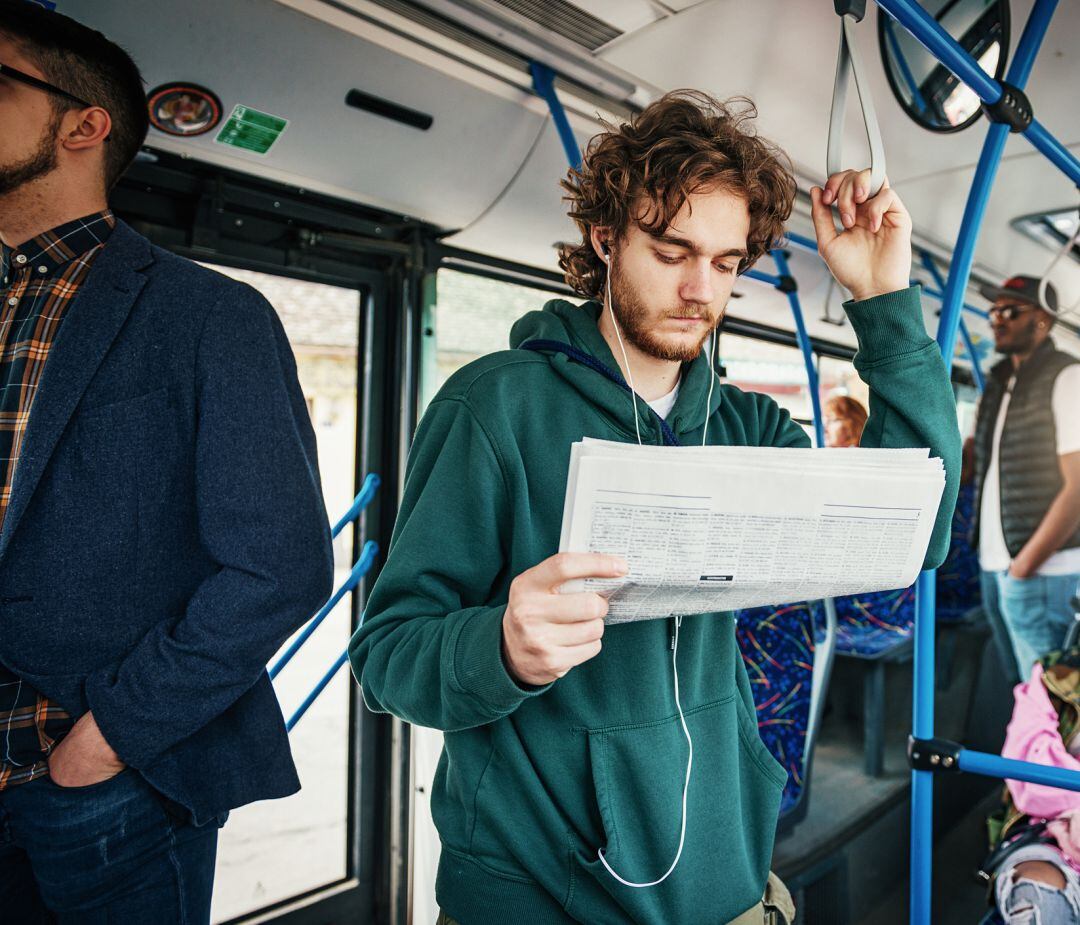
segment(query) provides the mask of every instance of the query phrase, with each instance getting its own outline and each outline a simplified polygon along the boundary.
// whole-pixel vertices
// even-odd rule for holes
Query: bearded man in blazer
[[[155,247],[110,213],[105,195],[139,151],[148,127],[140,72],[126,53],[99,33],[24,0],[0,0],[0,318],[0,723],[0,913],[6,922],[196,923],[208,921],[218,827],[230,809],[255,800],[282,797],[299,789],[280,710],[264,667],[277,648],[326,599],[334,566],[312,431],[289,343],[273,310],[254,290]]]

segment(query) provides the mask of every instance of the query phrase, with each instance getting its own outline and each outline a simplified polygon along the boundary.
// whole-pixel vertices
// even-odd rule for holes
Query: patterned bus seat
[[[961,486],[952,526],[952,538],[948,557],[938,571],[937,580],[937,620],[941,622],[956,622],[964,620],[970,612],[981,604],[981,593],[977,550],[972,546],[971,539],[974,519],[975,487],[973,483]]]
[[[808,760],[807,737],[809,725],[815,647],[813,627],[824,623],[823,607],[819,602],[749,609],[736,612],[736,635],[746,667],[756,707],[758,727],[763,741],[773,755],[789,773],[782,798],[780,814],[782,819],[796,808],[803,798]]]
[[[903,589],[836,598],[837,622],[837,654],[866,658],[875,658],[908,643],[913,634],[915,610],[915,590],[913,586]]]

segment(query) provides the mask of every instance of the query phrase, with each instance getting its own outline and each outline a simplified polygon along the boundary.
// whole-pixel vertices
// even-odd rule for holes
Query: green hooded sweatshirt
[[[432,402],[417,429],[391,548],[349,652],[368,707],[446,733],[430,803],[442,843],[436,898],[444,911],[463,925],[552,925],[566,922],[719,925],[759,902],[767,879],[784,772],[759,739],[752,696],[729,612],[682,619],[678,653],[680,697],[694,750],[683,855],[673,873],[657,887],[632,889],[617,882],[598,861],[598,848],[621,877],[641,883],[665,873],[678,848],[687,747],[674,702],[670,619],[609,626],[600,654],[544,688],[524,689],[508,674],[501,655],[502,619],[513,578],[557,552],[571,444],[586,437],[635,442],[633,408],[627,391],[591,367],[555,350],[511,349],[478,359],[452,376]],[[944,460],[948,480],[925,565],[935,568],[946,556],[960,469],[960,445],[952,388],[938,348],[924,330],[918,290],[913,288],[845,306],[860,345],[854,364],[870,390],[870,412],[862,443],[874,447],[928,447]],[[808,436],[771,398],[724,385],[714,389],[707,413],[710,444],[809,448]],[[617,371],[617,365],[596,324],[601,305],[555,301],[517,321],[510,346],[536,340],[565,342]],[[682,444],[701,444],[710,376],[705,354],[683,367],[681,389],[667,422]],[[659,419],[648,411],[640,416],[643,442],[662,443]]]

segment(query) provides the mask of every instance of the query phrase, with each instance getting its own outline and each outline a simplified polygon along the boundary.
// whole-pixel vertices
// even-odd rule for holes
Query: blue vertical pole
[[[934,738],[935,611],[936,577],[935,571],[923,571],[916,581],[916,617],[914,627],[914,671],[913,736],[922,739]],[[912,770],[912,790],[910,862],[910,897],[912,925],[930,925],[932,887],[933,781],[932,771]]]
[[[967,203],[944,294],[942,316],[937,339],[947,363],[951,363],[959,324],[960,308],[969,279],[974,257],[974,251],[992,186],[1009,133],[1008,125],[992,124],[988,130]],[[1021,89],[1026,85],[1038,51],[1058,0],[1036,0],[1006,75],[1007,82]]]
[[[937,340],[947,365],[951,365],[954,353],[962,303],[970,276],[978,234],[984,217],[991,189],[1009,132],[1008,127],[1000,123],[990,126],[978,164],[962,221],[961,229],[950,265],[948,280],[943,295],[943,305],[937,335]]]
[[[970,360],[974,379],[977,390],[980,395],[984,392],[985,386],[985,378],[982,370],[980,361],[975,346],[965,322],[961,319],[959,323],[959,332],[965,345],[965,348]]]
[[[981,364],[966,324],[961,316],[959,322],[959,332],[970,360],[977,390],[979,394],[983,393],[985,386],[985,379],[981,368]],[[939,270],[928,252],[923,249],[920,253],[921,264],[934,280],[938,288],[938,294],[942,299],[946,285]],[[966,304],[962,308],[970,308]]]
[[[974,251],[991,188],[1010,129],[1006,125],[994,123],[989,127],[967,202],[944,293],[937,340],[947,366],[951,367],[963,301],[974,258]],[[932,842],[933,780],[930,772],[912,770],[910,905],[911,925],[930,925],[932,885]],[[923,573],[918,580],[915,629],[913,735],[917,738],[933,737],[934,700],[934,596],[937,581],[932,573]],[[1023,89],[1058,0],[1036,0],[1008,71],[1006,82]],[[915,34],[955,73],[952,48],[940,49],[934,29],[941,31],[920,6],[907,0],[878,0],[880,5],[910,29],[913,22],[899,15],[901,11],[922,22],[924,32],[931,36]],[[985,99],[997,100],[1001,88],[980,71],[967,83]]]
[[[797,340],[802,353],[808,381],[817,447],[824,447],[824,434],[820,395],[819,381],[810,340],[805,324],[797,291],[791,288],[786,293],[795,323]],[[780,282],[792,279],[786,257],[782,250],[774,248],[771,252]]]

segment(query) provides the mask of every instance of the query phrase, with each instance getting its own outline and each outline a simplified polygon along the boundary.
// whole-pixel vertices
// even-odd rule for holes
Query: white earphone
[[[654,881],[636,882],[623,878],[609,864],[602,849],[598,851],[598,859],[610,875],[622,885],[633,888],[650,888],[663,882],[672,874],[680,860],[684,848],[687,823],[687,801],[693,761],[693,743],[681,705],[677,661],[679,632],[682,616],[676,616],[674,633],[672,641],[672,659],[675,701],[682,729],[688,744],[688,756],[681,805],[681,818],[679,842],[673,861],[665,873]],[[611,291],[612,257],[608,244],[604,241],[601,245],[603,257],[608,266],[605,283],[607,304],[623,357],[634,410],[635,429],[639,446],[642,442],[640,432],[637,402],[638,397],[634,385],[628,357],[614,312]],[[712,383],[710,383],[709,398],[712,394]]]

